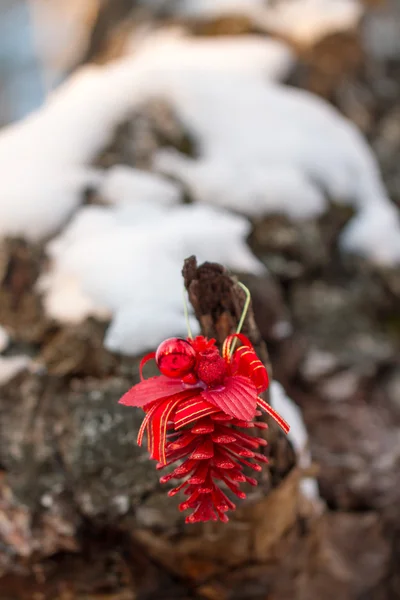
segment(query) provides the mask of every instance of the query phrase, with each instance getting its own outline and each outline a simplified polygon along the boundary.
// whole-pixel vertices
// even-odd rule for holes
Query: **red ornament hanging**
[[[178,338],[170,338],[161,343],[156,351],[155,358],[158,368],[163,375],[173,378],[182,378],[192,372],[196,363],[196,352],[192,345],[186,340]]]
[[[267,372],[247,337],[238,333],[228,336],[224,343],[221,356],[214,339],[208,339],[202,336],[184,339],[172,338],[162,342],[156,351],[143,358],[140,368],[142,381],[130,389],[120,400],[120,404],[143,408],[146,413],[138,435],[138,444],[141,445],[146,430],[150,457],[158,461],[157,469],[179,462],[175,469],[160,479],[163,484],[173,479],[182,480],[180,484],[169,492],[170,496],[182,491],[188,498],[178,507],[183,511],[191,508],[192,512],[185,520],[189,523],[212,520],[229,521],[226,512],[235,509],[235,505],[220,487],[226,488],[239,498],[246,496],[239,486],[243,481],[256,486],[258,481],[244,473],[244,466],[260,472],[262,463],[268,462],[265,456],[257,450],[267,442],[262,438],[248,435],[245,430],[255,427],[261,429],[268,427],[265,423],[253,420],[260,415],[259,407],[269,414],[285,432],[289,432],[289,426],[271,406],[258,396],[269,386]],[[142,374],[143,365],[154,357],[161,375],[144,380]],[[237,339],[243,345],[233,352]]]

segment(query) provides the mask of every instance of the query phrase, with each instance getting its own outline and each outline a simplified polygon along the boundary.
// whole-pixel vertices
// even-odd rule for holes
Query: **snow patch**
[[[245,241],[251,227],[246,219],[220,210],[202,206],[181,206],[173,208],[151,205],[152,219],[148,219],[149,202],[135,204],[132,211],[128,206],[82,208],[62,234],[48,244],[47,250],[52,260],[50,271],[39,280],[39,289],[44,295],[44,305],[48,315],[64,322],[79,322],[90,314],[98,316],[108,313],[114,317],[106,335],[105,345],[111,350],[134,355],[155,347],[164,339],[173,335],[186,335],[186,324],[183,312],[181,269],[185,257],[195,254],[200,262],[207,260],[219,262],[237,271],[263,273],[265,268],[257,261],[248,248]]]
[[[308,433],[299,407],[287,396],[285,391],[281,385],[277,382],[273,381],[270,388],[271,399],[271,403],[274,408],[290,425],[290,429],[288,436],[299,459],[299,465],[302,469],[306,469],[310,467],[312,463],[310,451],[308,446],[309,442]],[[300,486],[303,495],[311,500],[320,501],[320,496],[316,479],[311,477],[307,477],[302,479]]]
[[[177,185],[156,174],[150,173],[130,167],[121,165],[117,165],[108,170],[98,191],[102,199],[111,204],[133,204],[138,201],[145,201],[151,203],[160,203],[168,205],[176,204],[180,201],[181,191]]]
[[[371,257],[377,264],[388,265],[400,262],[400,231],[399,212],[395,206],[386,200],[383,195],[380,200],[378,195],[368,203],[366,202],[356,217],[352,219],[348,226],[345,229],[341,237],[341,245],[344,250]]]
[[[23,236],[33,241],[37,241],[45,237],[59,228],[75,210],[82,200],[85,190],[95,187],[101,181],[101,175],[93,170],[79,167],[64,170],[61,166],[35,162],[34,154],[30,164],[0,158],[0,166],[2,174],[0,181],[0,237],[7,236]],[[1,152],[2,138],[0,133],[0,154]]]
[[[351,30],[357,27],[363,14],[362,4],[357,0],[281,0],[266,7],[265,12],[258,14],[258,22],[268,30],[286,37],[303,44],[314,44],[325,37],[338,32]]]
[[[358,130],[327,103],[309,93],[272,82],[266,83],[259,77],[242,73],[216,74],[210,71],[195,74],[184,72],[177,78],[172,78],[165,92],[186,126],[194,135],[200,149],[200,158],[194,160],[171,149],[162,149],[154,156],[154,165],[160,171],[181,181],[197,201],[221,205],[253,217],[274,213],[282,213],[293,219],[306,219],[317,216],[326,210],[329,197],[339,202],[352,204],[358,212],[343,233],[342,248],[363,255],[380,264],[392,264],[400,261],[400,231],[399,214],[388,198],[374,157]]]
[[[237,39],[215,40],[199,40],[184,37],[181,31],[169,30],[156,34],[137,46],[135,55],[102,67],[91,66],[85,67],[49,96],[47,103],[38,111],[19,123],[3,129],[0,133],[0,167],[2,174],[0,185],[0,236],[19,235],[34,240],[54,234],[81,202],[86,188],[99,186],[102,174],[86,167],[109,142],[117,126],[152,95],[162,94],[168,86],[168,74],[179,76],[182,70],[194,73],[209,69],[215,72],[232,71],[262,72],[264,77],[278,77],[287,71],[292,62],[291,52],[281,43],[250,36]],[[127,176],[114,171],[108,184],[115,196],[117,186],[126,188],[134,183],[127,183]],[[165,200],[174,196],[174,192],[164,184]],[[152,185],[154,190],[157,180],[151,184],[148,178],[147,187]]]
[[[185,0],[183,4],[178,7],[181,15],[194,18],[209,19],[238,15],[246,17],[255,25],[274,33],[282,35],[299,43],[312,44],[324,37],[335,32],[351,30],[357,26],[363,13],[363,8],[359,0],[281,0],[277,1],[265,0]]]
[[[175,27],[169,27],[158,30],[147,36],[133,36],[126,46],[126,52],[134,54],[133,58],[145,69],[164,71],[201,73],[207,71],[230,73],[234,72],[251,73],[256,75],[262,73],[264,78],[271,80],[281,80],[285,79],[296,62],[292,51],[286,43],[276,40],[254,35],[211,37],[189,37],[183,28]]]
[[[0,235],[23,235],[34,240],[53,234],[79,205],[83,192],[88,186],[101,187],[103,174],[85,167],[108,142],[118,124],[152,97],[160,97],[169,103],[196,140],[200,158],[192,159],[169,148],[155,153],[154,164],[159,172],[172,176],[187,188],[194,199],[202,203],[219,205],[253,217],[280,212],[294,219],[307,219],[325,212],[328,197],[353,205],[359,212],[342,234],[342,247],[382,264],[392,264],[400,261],[400,233],[399,214],[388,198],[372,153],[356,128],[327,103],[307,92],[288,87],[270,80],[281,76],[289,63],[287,48],[278,43],[255,36],[232,38],[187,38],[178,30],[168,30],[153,35],[136,45],[134,55],[106,66],[85,68],[54,93],[44,108],[21,123],[6,129],[0,134],[0,168],[5,175],[0,184]],[[135,201],[175,203],[180,193],[169,182],[120,167],[107,174],[102,193],[113,203],[120,194],[122,203],[134,207]]]

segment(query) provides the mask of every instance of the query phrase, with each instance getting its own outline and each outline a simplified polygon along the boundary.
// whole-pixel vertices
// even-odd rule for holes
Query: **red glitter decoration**
[[[226,512],[235,509],[235,505],[220,487],[225,488],[241,499],[246,496],[239,486],[243,481],[257,486],[257,481],[243,473],[244,466],[259,472],[267,459],[258,449],[267,444],[263,438],[251,436],[243,430],[257,427],[261,429],[268,425],[253,420],[262,413],[257,408],[265,410],[287,434],[289,426],[270,405],[260,398],[259,394],[266,390],[269,384],[267,371],[257,356],[251,343],[243,334],[233,334],[225,340],[221,355],[213,339],[209,340],[202,336],[186,340],[172,338],[162,343],[155,353],[148,354],[141,362],[141,372],[145,363],[154,357],[162,374],[142,381],[129,390],[120,400],[121,404],[143,408],[146,414],[138,435],[139,446],[147,429],[148,446],[151,457],[159,462],[157,468],[161,469],[178,462],[174,470],[160,479],[162,484],[174,479],[183,481],[169,492],[170,496],[182,491],[188,498],[178,507],[183,511],[192,508],[192,512],[186,519],[187,523],[212,520],[229,521]],[[232,353],[233,345],[238,338],[243,345]]]

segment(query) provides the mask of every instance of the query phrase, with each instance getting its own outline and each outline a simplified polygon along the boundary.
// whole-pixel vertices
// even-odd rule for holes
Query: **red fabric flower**
[[[170,496],[182,491],[189,497],[180,506],[180,510],[194,509],[185,522],[216,520],[228,521],[226,512],[236,507],[219,486],[226,487],[241,499],[245,496],[238,484],[244,481],[256,486],[257,481],[243,473],[244,466],[260,472],[262,463],[267,462],[266,456],[256,451],[267,443],[262,438],[251,436],[241,430],[255,427],[266,428],[266,424],[252,421],[261,414],[256,408],[261,408],[274,418],[285,432],[289,432],[289,425],[258,395],[266,390],[269,384],[267,371],[257,356],[251,343],[244,335],[235,334],[226,338],[221,355],[213,339],[209,340],[202,336],[186,340],[174,338],[167,340],[160,345],[156,353],[148,354],[141,362],[141,382],[130,389],[120,400],[121,404],[143,408],[146,414],[138,435],[138,444],[141,445],[146,430],[151,458],[159,461],[158,469],[179,461],[179,465],[170,473],[161,478],[161,483],[176,479],[183,479],[182,483],[169,492]],[[143,381],[142,370],[145,363],[152,358],[156,359],[161,374]],[[232,353],[232,349],[237,337],[243,345]]]

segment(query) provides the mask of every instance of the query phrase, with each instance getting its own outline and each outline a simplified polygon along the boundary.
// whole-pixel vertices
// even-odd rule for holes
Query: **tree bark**
[[[142,417],[140,411],[119,406],[116,401],[138,378],[138,361],[113,357],[102,348],[103,325],[90,320],[79,327],[59,328],[45,320],[41,307],[32,294],[32,283],[41,257],[14,242],[0,255],[2,320],[26,347],[35,350],[45,367],[19,376],[2,388],[0,402],[0,600],[63,600],[67,598],[122,600],[262,600],[272,596],[278,600],[307,600],[313,598],[352,600],[367,592],[372,600],[383,600],[381,583],[389,569],[390,546],[378,513],[317,512],[314,504],[304,498],[300,486],[301,475],[291,445],[273,424],[268,432],[271,469],[264,469],[258,485],[231,515],[229,523],[186,525],[177,505],[180,499],[167,497],[168,486],[158,484],[159,475],[144,449],[137,447],[135,441]],[[189,297],[204,334],[215,337],[220,344],[227,335],[235,331],[243,309],[244,294],[237,281],[219,265],[207,263],[199,267],[193,257],[185,262],[183,273]],[[268,355],[250,308],[243,328],[268,366]],[[22,322],[16,318],[18,307],[26,306]]]

